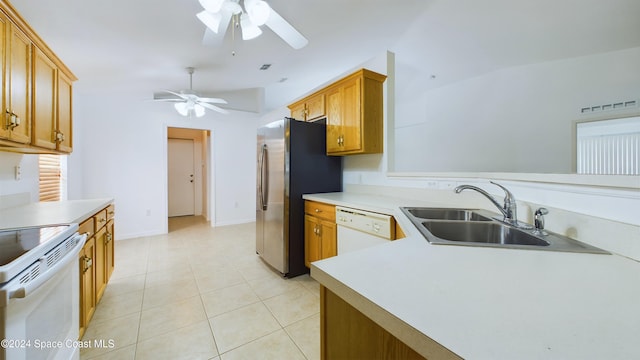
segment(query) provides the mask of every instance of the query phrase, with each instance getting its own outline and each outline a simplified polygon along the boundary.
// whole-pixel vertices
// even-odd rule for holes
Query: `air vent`
[[[613,103],[598,105],[587,107],[583,107],[580,112],[583,114],[598,112],[614,110],[626,109],[631,108],[638,107],[639,101],[637,100],[629,100],[627,101],[622,101]]]
[[[35,279],[40,275],[40,268],[39,264],[34,265],[36,266],[32,266],[32,268],[25,272],[20,278],[19,283],[22,284],[26,284]]]

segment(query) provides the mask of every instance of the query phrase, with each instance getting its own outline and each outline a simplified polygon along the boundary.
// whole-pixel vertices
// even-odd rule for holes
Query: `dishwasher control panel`
[[[395,232],[392,216],[366,211],[336,206],[336,224],[339,226],[344,226],[363,232],[381,237],[385,239],[392,240]]]

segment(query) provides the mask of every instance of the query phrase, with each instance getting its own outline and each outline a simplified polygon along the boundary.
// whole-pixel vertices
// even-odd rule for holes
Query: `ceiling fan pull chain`
[[[235,41],[235,37],[236,31],[239,26],[239,20],[238,22],[239,16],[238,14],[234,14],[232,17],[232,53],[231,51],[232,56],[236,56],[235,47],[236,42]]]

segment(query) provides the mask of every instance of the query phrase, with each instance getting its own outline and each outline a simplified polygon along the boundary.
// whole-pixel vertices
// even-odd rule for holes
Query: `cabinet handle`
[[[86,256],[85,255],[83,259],[84,263],[83,273],[85,273],[92,267],[93,263],[93,262],[92,258]]]
[[[317,208],[316,207],[315,212],[318,213],[322,212],[322,210],[321,210]]]
[[[12,112],[8,109],[6,109],[6,113],[7,117],[6,122],[6,128],[10,130],[14,130],[13,129],[21,124],[21,120],[16,114]]]
[[[101,218],[99,221],[102,223],[106,222],[107,221],[106,218]]]
[[[113,240],[113,235],[111,233],[107,233],[106,235],[105,244],[107,244]]]
[[[55,142],[60,143],[60,142],[64,142],[65,138],[63,133],[58,131],[55,131]]]

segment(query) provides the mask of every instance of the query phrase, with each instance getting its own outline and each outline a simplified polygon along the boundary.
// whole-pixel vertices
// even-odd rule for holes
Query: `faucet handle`
[[[545,208],[541,207],[536,210],[534,214],[534,222],[535,228],[534,232],[541,235],[547,235],[547,234],[544,230],[545,225],[544,216],[548,214],[550,212]]]
[[[514,197],[512,193],[505,187],[493,181],[490,181],[490,183],[495,185],[501,188],[505,193],[505,202],[514,200]]]

